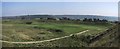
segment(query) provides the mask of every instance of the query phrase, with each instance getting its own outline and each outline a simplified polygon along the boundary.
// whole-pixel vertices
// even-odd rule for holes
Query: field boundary
[[[70,37],[73,35],[75,34],[73,34],[69,34],[71,35],[60,37],[47,40],[38,41],[34,41],[24,42],[16,42],[6,41],[0,40],[0,42],[13,44],[30,44],[39,43],[52,41],[58,40]],[[87,30],[77,33],[74,35],[78,35],[86,32],[90,30]]]

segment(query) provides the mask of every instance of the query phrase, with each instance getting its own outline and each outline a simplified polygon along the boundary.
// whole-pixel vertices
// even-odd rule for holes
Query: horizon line
[[[12,17],[17,16],[21,16],[34,15],[81,15],[79,14],[24,14],[22,15],[16,15],[4,16],[1,17]],[[85,15],[97,16],[102,16],[113,17],[117,17],[119,16],[115,16],[103,15],[99,15],[95,14],[97,15],[93,14],[87,14]],[[83,15],[85,14],[80,14]]]

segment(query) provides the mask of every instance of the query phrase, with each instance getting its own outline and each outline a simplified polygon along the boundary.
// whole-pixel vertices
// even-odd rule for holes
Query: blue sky
[[[58,14],[61,15],[65,14],[78,15],[96,15],[111,16],[116,16],[118,15],[117,11],[118,13],[118,6],[117,2],[3,2],[2,5],[2,15],[5,16],[14,16],[19,15],[34,14],[50,14],[54,15]]]
[[[120,1],[120,0],[2,0],[0,1],[7,2],[116,2]]]

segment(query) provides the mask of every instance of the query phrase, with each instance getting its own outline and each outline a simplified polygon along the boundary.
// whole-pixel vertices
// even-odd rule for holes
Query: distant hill
[[[89,18],[93,18],[106,19],[110,21],[118,21],[118,18],[113,16],[114,17],[110,16],[104,16],[92,15],[24,15],[20,16],[12,16],[2,17],[2,19],[20,19],[24,17],[24,18],[28,19],[41,18],[59,18],[66,17],[72,19],[80,19]]]

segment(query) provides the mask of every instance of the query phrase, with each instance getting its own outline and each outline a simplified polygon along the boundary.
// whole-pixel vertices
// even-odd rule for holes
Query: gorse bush
[[[82,35],[78,36],[80,35],[73,35],[72,38],[80,40],[87,43],[90,43],[92,38],[93,38],[93,36],[87,35],[88,36]]]
[[[26,22],[26,24],[32,24],[32,22]]]
[[[48,29],[48,31],[55,32],[65,32],[63,30],[57,29]]]

